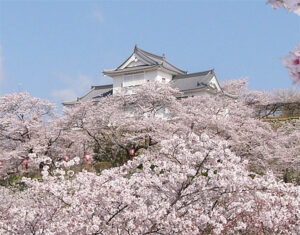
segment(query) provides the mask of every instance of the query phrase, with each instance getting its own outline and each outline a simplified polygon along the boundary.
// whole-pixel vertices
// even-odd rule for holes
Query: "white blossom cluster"
[[[289,74],[292,79],[294,83],[300,85],[300,45],[296,45],[296,46],[295,50],[291,51],[288,56],[287,56],[282,59],[284,66],[286,66],[289,70]],[[300,0],[268,0],[267,3],[272,5],[273,9],[277,9],[282,8],[286,9],[289,12],[293,12],[298,15],[300,16]]]
[[[287,56],[282,59],[284,66],[286,66],[288,68],[290,77],[291,77],[294,83],[300,85],[300,44],[296,45],[296,46],[295,50],[291,51],[288,56]]]
[[[268,0],[267,3],[273,5],[271,6],[275,9],[283,8],[287,10],[289,12],[293,12],[298,15],[300,15],[300,0]]]
[[[34,174],[39,169],[43,179],[22,178],[20,190],[10,190],[6,187],[0,186],[0,234],[262,234],[300,234],[300,188],[296,185],[280,181],[269,171],[299,165],[299,158],[295,157],[299,153],[300,127],[299,123],[287,130],[273,130],[269,124],[253,117],[253,111],[242,91],[246,92],[246,81],[234,81],[226,85],[232,92],[239,91],[240,97],[237,101],[223,95],[191,97],[184,99],[175,99],[179,92],[169,86],[156,83],[148,83],[136,90],[136,96],[113,96],[105,98],[98,103],[83,103],[65,111],[62,117],[44,117],[44,113],[51,113],[52,105],[38,100],[22,93],[0,97],[0,147],[1,157],[0,175],[9,174],[12,168],[25,168],[24,159],[26,159],[27,173]],[[100,160],[115,163],[111,168],[96,173],[87,171],[94,160],[94,155],[98,156]],[[280,100],[298,100],[296,91],[291,93],[279,93]],[[266,102],[271,99],[261,94],[251,98],[252,102]],[[161,110],[168,110],[169,120],[155,116]],[[132,147],[137,151],[132,161],[129,151]],[[93,153],[93,159],[85,160],[86,153]],[[259,175],[252,170],[253,166],[262,170]],[[128,104],[130,104],[130,116],[128,112]],[[127,154],[127,159],[120,158]]]
[[[300,188],[292,185],[278,182],[272,174],[268,172],[263,178],[257,175],[254,179],[250,177],[245,167],[247,162],[243,162],[229,150],[226,142],[214,142],[207,134],[197,135],[192,133],[187,138],[182,136],[175,136],[171,139],[163,142],[163,146],[159,152],[149,151],[123,166],[103,171],[100,176],[84,171],[73,176],[71,180],[63,177],[46,174],[48,167],[44,169],[44,182],[24,178],[23,182],[29,186],[27,190],[13,193],[1,188],[0,221],[0,234],[6,234],[141,234],[145,233],[164,234],[230,234],[247,233],[254,234],[267,233],[298,234],[300,227],[299,219],[300,213]]]

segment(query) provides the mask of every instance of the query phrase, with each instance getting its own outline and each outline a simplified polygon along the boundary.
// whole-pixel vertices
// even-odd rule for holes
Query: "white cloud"
[[[92,17],[98,21],[98,22],[103,23],[104,23],[104,17],[101,11],[99,10],[94,10],[92,13]]]
[[[54,75],[60,79],[62,83],[64,83],[67,88],[56,90],[51,91],[51,95],[55,100],[60,102],[67,101],[71,101],[76,100],[76,98],[81,96],[85,93],[89,91],[93,81],[90,77],[82,74],[80,74],[76,76],[70,76],[65,74],[59,73],[58,73]]]

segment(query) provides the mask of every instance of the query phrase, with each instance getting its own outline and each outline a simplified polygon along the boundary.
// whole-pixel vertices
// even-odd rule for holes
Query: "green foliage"
[[[143,169],[143,164],[139,164],[137,168],[141,170]]]
[[[156,169],[154,168],[158,166],[152,164],[150,167],[152,171],[153,170]]]
[[[18,175],[12,176],[2,179],[0,179],[0,186],[3,186],[9,188],[13,191],[22,191],[28,188],[25,183],[21,181],[23,177],[34,179],[36,179],[40,181],[42,180],[42,176],[39,174],[31,174],[29,175]]]
[[[300,171],[295,170],[291,169],[286,169],[284,176],[284,182],[289,183],[295,182],[298,185],[300,185]]]
[[[93,165],[94,169],[95,167],[96,172],[101,172],[103,170],[108,169],[113,167],[113,166],[112,162],[95,162]]]
[[[254,174],[249,174],[249,177],[253,179],[257,176]]]

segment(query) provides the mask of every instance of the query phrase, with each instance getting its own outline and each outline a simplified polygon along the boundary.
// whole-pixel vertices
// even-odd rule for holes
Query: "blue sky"
[[[293,87],[287,71],[279,59],[287,54],[300,40],[300,17],[292,13],[289,14],[283,10],[274,10],[262,0],[208,0],[186,1],[48,1],[1,1],[0,8],[0,95],[17,91],[28,91],[33,96],[44,98],[59,103],[64,99],[71,99],[85,94],[91,86],[111,83],[111,79],[103,77],[102,70],[118,67],[132,52],[136,42],[141,49],[157,54],[165,53],[168,60],[179,68],[193,73],[214,68],[219,81],[248,77],[251,89],[272,91],[273,89]]]

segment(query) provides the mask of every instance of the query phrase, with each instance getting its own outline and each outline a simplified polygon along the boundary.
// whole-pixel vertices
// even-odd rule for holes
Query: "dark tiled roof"
[[[164,56],[160,56],[150,53],[138,48],[139,47],[135,46],[133,54],[122,64],[116,69],[112,70],[105,70],[103,71],[104,75],[108,75],[119,74],[125,72],[133,72],[137,70],[138,71],[143,69],[152,68],[156,68],[155,66],[164,68],[176,74],[186,74],[187,72],[180,69],[176,67],[167,61]],[[136,66],[128,68],[122,69],[122,66],[127,62],[129,58],[134,55],[134,54],[139,57],[144,61],[146,62],[146,64],[141,66]]]
[[[199,76],[205,76],[211,74],[215,75],[214,72],[213,68],[212,70],[209,70],[201,72],[186,74],[181,75],[177,75],[173,77],[173,80],[184,78]]]
[[[63,101],[63,105],[67,106],[74,105],[76,102],[81,101],[87,101],[94,100],[110,95],[112,95],[113,91],[113,85],[111,84],[108,85],[96,86],[92,86],[90,91],[85,95],[79,98],[78,97],[76,101],[64,102]]]
[[[110,90],[99,95],[93,97],[93,99],[96,99],[108,96],[113,94],[113,89]]]
[[[186,74],[187,72],[180,69],[176,67],[167,61],[164,56],[161,56],[155,55],[151,53],[145,51],[136,47],[135,48],[135,52],[139,54],[138,55],[142,54],[151,59],[157,64],[159,64],[168,69],[172,71],[177,72],[180,74]]]
[[[80,98],[78,98],[78,101],[86,101],[98,98],[98,97],[102,97],[107,96],[111,91],[111,95],[112,93],[113,86],[111,83],[110,85],[96,86],[92,86],[90,92],[87,93],[87,94]],[[107,95],[104,95],[105,94]]]
[[[184,75],[178,75],[174,76],[171,82],[172,86],[177,88],[181,91],[193,90],[198,89],[204,88],[217,89],[215,88],[210,86],[210,83],[212,79],[215,75],[214,70],[210,70],[208,71],[201,72],[197,73],[193,73]]]

